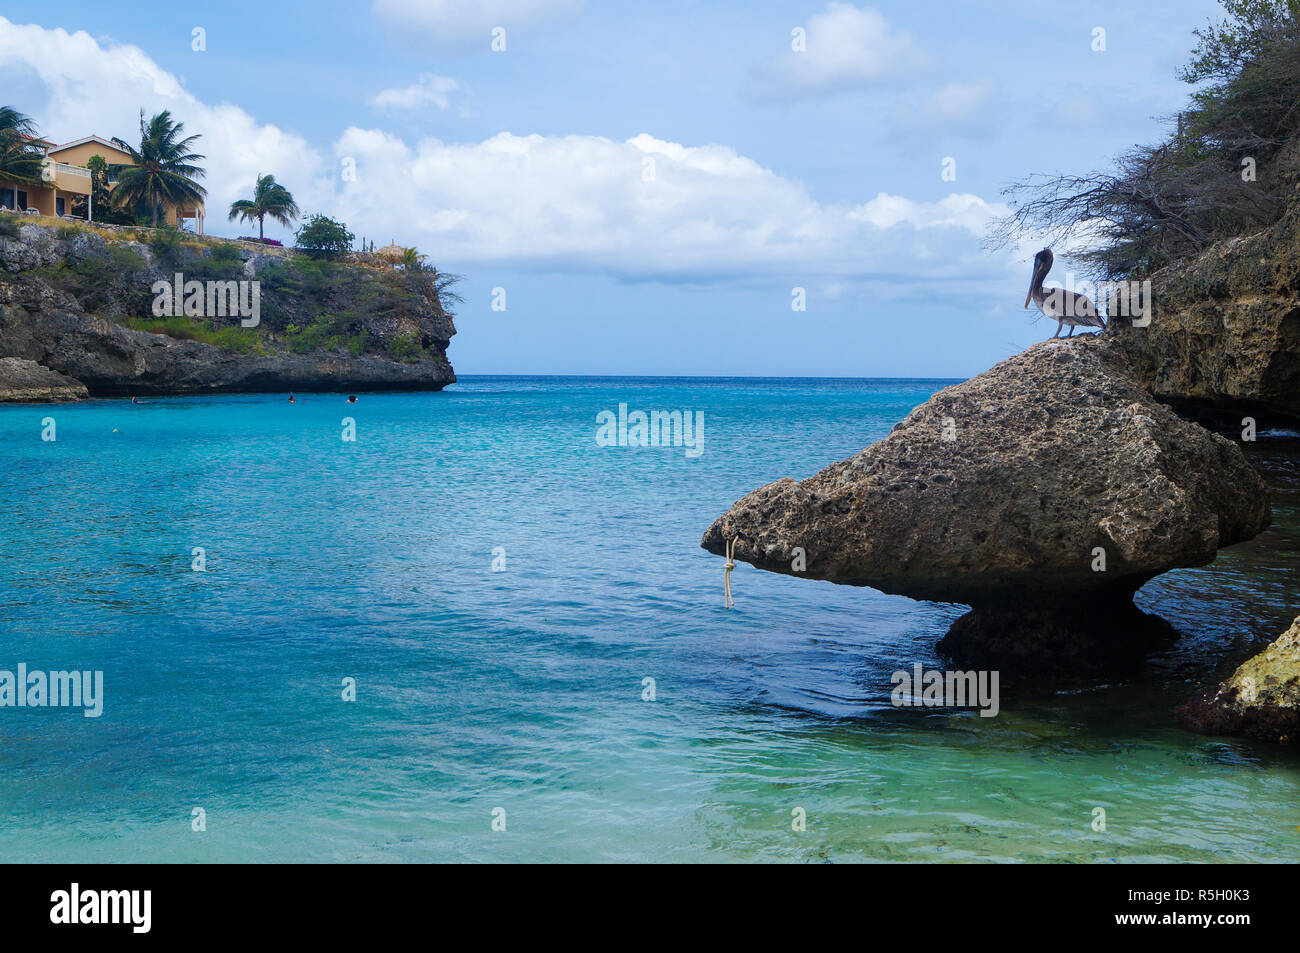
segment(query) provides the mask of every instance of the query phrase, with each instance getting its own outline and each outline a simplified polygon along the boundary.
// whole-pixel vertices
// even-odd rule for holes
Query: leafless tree
[[[1175,130],[1159,145],[1137,147],[1117,157],[1113,170],[1053,176],[1032,175],[1004,189],[1012,212],[993,226],[986,244],[999,249],[1030,235],[1050,246],[1070,236],[1083,237],[1086,248],[1075,256],[1094,277],[1110,279],[1138,276],[1197,255],[1215,241],[1255,231],[1277,221],[1300,197],[1300,0],[1223,0],[1232,20],[1195,32],[1201,42],[1180,78],[1201,86],[1193,92],[1191,105],[1171,122]]]

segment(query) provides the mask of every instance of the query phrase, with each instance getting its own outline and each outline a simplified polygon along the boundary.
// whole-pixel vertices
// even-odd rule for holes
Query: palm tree
[[[419,253],[417,248],[413,247],[407,247],[402,250],[401,264],[406,271],[422,271],[425,267],[424,263],[429,256]]]
[[[116,202],[124,206],[149,205],[152,226],[157,227],[160,205],[167,204],[179,208],[186,205],[198,205],[206,196],[206,191],[196,180],[205,176],[205,171],[194,163],[207,157],[190,151],[190,146],[200,137],[196,135],[181,140],[184,124],[172,120],[169,111],[163,110],[147,122],[142,109],[140,115],[140,146],[138,150],[119,138],[113,138],[113,143],[132,157],[134,165],[115,165],[111,167],[118,181],[112,194]]]
[[[271,174],[257,176],[253,199],[241,199],[231,204],[228,219],[233,220],[238,217],[245,221],[256,219],[259,223],[259,239],[264,239],[264,218],[269,217],[286,227],[290,226],[290,221],[299,217],[300,211],[290,192],[277,182]]]
[[[0,111],[0,178],[19,184],[36,185],[40,183],[44,154],[37,144],[35,122],[10,106],[1,106]]]

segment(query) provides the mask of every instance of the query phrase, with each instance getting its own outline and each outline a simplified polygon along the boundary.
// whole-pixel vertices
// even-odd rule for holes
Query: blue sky
[[[132,139],[139,109],[167,108],[205,138],[210,233],[235,235],[248,231],[218,213],[268,171],[294,191],[304,209],[334,215],[377,244],[416,245],[442,269],[465,275],[451,362],[462,373],[526,373],[967,377],[1056,330],[1022,309],[1034,246],[987,253],[980,239],[1007,183],[1028,173],[1094,169],[1128,146],[1155,138],[1189,92],[1173,75],[1194,42],[1191,30],[1220,14],[1213,0],[1082,3],[881,3],[665,2],[651,5],[583,0],[376,0],[372,3],[136,3],[130,7],[66,0],[56,5],[9,0],[0,21],[0,99],[35,117],[45,135],[62,142],[91,133]],[[806,311],[791,310],[794,288],[805,288]],[[493,288],[505,288],[505,311],[492,311]],[[495,27],[504,29],[505,51],[491,50]],[[944,158],[955,159],[955,181],[942,178]],[[1060,255],[1053,277],[1063,280],[1069,259]],[[1096,28],[1104,29],[1105,51],[1094,51]]]

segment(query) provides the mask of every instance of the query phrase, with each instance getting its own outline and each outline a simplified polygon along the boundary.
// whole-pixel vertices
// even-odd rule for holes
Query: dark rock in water
[[[1141,383],[1159,399],[1183,405],[1194,411],[1235,413],[1238,428],[1242,413],[1271,418],[1300,419],[1300,209],[1296,208],[1275,225],[1252,236],[1221,241],[1193,261],[1166,268],[1151,277],[1152,322],[1147,327],[1133,327],[1121,317],[1111,323],[1116,346],[1128,356]]]
[[[1300,743],[1300,616],[1287,631],[1262,652],[1246,661],[1226,680],[1218,686],[1191,699],[1179,712],[1183,722],[1194,730],[1213,735],[1244,735],[1262,741]]]
[[[737,537],[735,557],[772,571],[874,588],[912,598],[969,604],[974,611],[954,624],[944,647],[969,661],[995,661],[1023,667],[1063,667],[1099,656],[1097,648],[1110,644],[1143,644],[1168,634],[1132,607],[1132,594],[1153,576],[1174,568],[1208,564],[1219,548],[1253,538],[1269,524],[1267,487],[1235,444],[1185,420],[1147,395],[1104,339],[1045,341],[964,383],[940,391],[896,426],[887,438],[801,482],[786,478],[747,494],[705,532],[701,546],[722,555],[726,541]],[[796,547],[805,551],[806,571],[795,571]]]
[[[89,396],[84,384],[30,360],[8,357],[0,359],[0,402],[50,402],[79,400]]]
[[[1014,674],[1047,672],[1084,680],[1094,675],[1137,674],[1143,659],[1178,640],[1178,631],[1164,619],[1141,610],[1132,602],[1132,589],[1127,586],[1111,592],[1104,589],[1077,597],[1053,592],[1043,599],[1012,598],[1004,602],[981,603],[955,621],[937,647],[960,668],[987,668]]]

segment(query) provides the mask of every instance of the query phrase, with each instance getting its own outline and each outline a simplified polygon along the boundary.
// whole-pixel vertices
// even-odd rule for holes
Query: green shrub
[[[356,357],[367,352],[370,348],[371,341],[369,332],[363,329],[358,333],[351,336],[345,344],[345,348],[351,356]]]
[[[154,229],[148,239],[148,244],[158,262],[173,267],[181,263],[185,255],[181,234],[179,230],[173,227],[168,226]]]
[[[165,335],[182,340],[192,340],[240,353],[245,353],[251,350],[264,353],[256,330],[239,326],[213,326],[207,321],[186,317],[164,317],[160,318],[129,318],[122,321],[123,325],[136,330]]]
[[[313,350],[346,351],[355,356],[365,352],[370,336],[363,330],[357,333],[349,333],[346,328],[338,319],[322,316],[306,327],[290,324],[285,327],[285,337],[293,353],[305,353]]]
[[[245,277],[243,270],[244,262],[239,250],[229,245],[214,245],[208,254],[198,253],[194,259],[185,261],[183,265],[186,278],[203,281],[216,280],[220,281],[239,280]]]
[[[37,269],[33,272],[53,287],[74,297],[83,308],[92,313],[115,304],[127,312],[145,310],[152,299],[152,293],[143,273],[147,263],[141,256],[127,247],[116,244],[107,244],[103,253],[77,260],[69,257],[55,265]]]
[[[398,335],[388,339],[385,345],[386,352],[392,359],[412,363],[416,362],[423,355],[424,350],[418,333],[411,332],[406,334]]]
[[[212,261],[227,264],[237,264],[242,266],[243,260],[240,250],[236,247],[227,243],[220,243],[213,247],[210,257]]]
[[[314,214],[298,230],[295,235],[295,246],[313,257],[324,258],[335,258],[350,251],[355,237],[344,224],[320,214]]]

